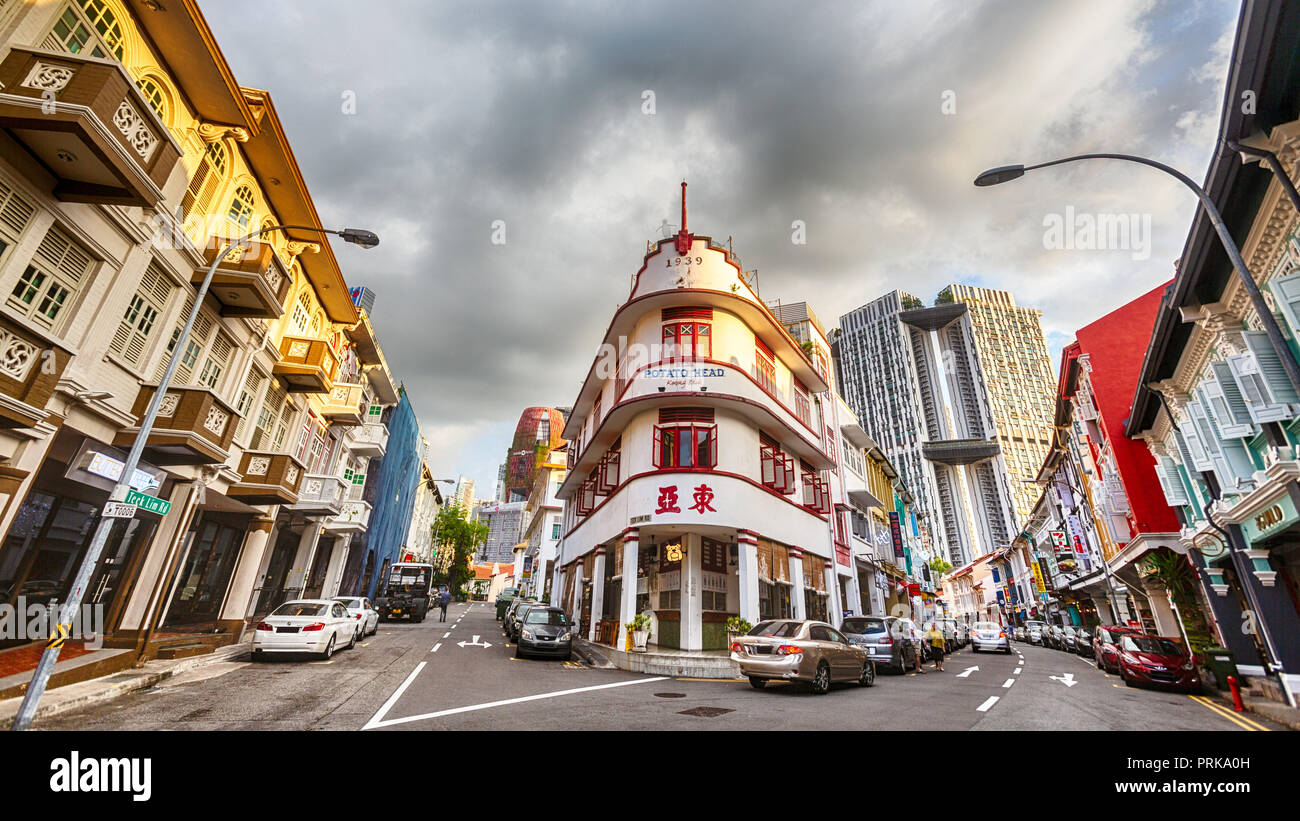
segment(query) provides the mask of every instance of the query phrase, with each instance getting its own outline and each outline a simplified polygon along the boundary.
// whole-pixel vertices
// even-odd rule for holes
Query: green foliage
[[[472,562],[473,556],[486,541],[489,527],[481,522],[468,521],[468,512],[458,504],[454,503],[441,509],[432,527],[432,531],[437,551],[434,562],[433,585],[446,584],[453,595],[459,599],[464,595],[463,588],[473,577]]]
[[[746,634],[754,627],[748,621],[738,616],[732,616],[727,619],[726,624],[726,631],[741,634]]]
[[[921,300],[906,294],[902,299],[902,307],[906,310],[911,310],[925,307]]]
[[[1216,643],[1211,629],[1197,594],[1197,581],[1195,571],[1186,557],[1164,549],[1153,552],[1145,557],[1142,569],[1145,577],[1154,581],[1167,591],[1178,610],[1193,654],[1203,655],[1205,648]]]
[[[629,632],[644,631],[649,631],[651,619],[648,613],[641,613],[635,614],[627,624],[627,628]]]
[[[934,304],[936,306],[946,304],[952,304],[955,300],[950,290],[944,290],[937,295]]]
[[[953,565],[949,562],[941,557],[935,557],[927,564],[932,571],[940,575],[944,574],[953,569]]]

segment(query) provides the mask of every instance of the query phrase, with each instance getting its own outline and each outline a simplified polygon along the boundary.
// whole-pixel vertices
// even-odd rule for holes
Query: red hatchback
[[[1201,689],[1199,673],[1193,659],[1180,642],[1173,639],[1143,634],[1125,634],[1120,637],[1119,650],[1119,673],[1127,686],[1134,686],[1139,684],[1180,689],[1195,692]]]
[[[1119,673],[1119,643],[1122,635],[1139,635],[1143,632],[1137,628],[1112,625],[1100,625],[1095,628],[1094,643],[1095,657],[1099,668],[1106,672]]]

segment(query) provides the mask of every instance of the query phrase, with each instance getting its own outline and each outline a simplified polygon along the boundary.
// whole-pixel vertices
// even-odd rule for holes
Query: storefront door
[[[163,624],[164,629],[191,626],[216,622],[247,529],[247,520],[241,527],[228,518],[205,512],[198,515],[186,538],[188,543],[183,561],[174,582],[171,601]]]
[[[333,554],[335,539],[322,537],[318,543],[316,554],[312,560],[312,565],[303,598],[319,598],[323,589],[331,558]]]
[[[254,616],[259,618],[270,612],[284,600],[285,594],[283,588],[293,560],[298,548],[301,534],[285,526],[277,528],[277,536],[266,571],[262,577],[260,586],[257,592],[257,603],[254,610]]]

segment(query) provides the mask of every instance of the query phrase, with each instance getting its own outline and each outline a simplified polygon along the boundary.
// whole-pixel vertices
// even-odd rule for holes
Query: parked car
[[[1120,637],[1119,654],[1119,673],[1127,686],[1142,685],[1173,688],[1193,692],[1201,691],[1201,681],[1194,661],[1181,642],[1174,639],[1144,634],[1125,634]]]
[[[507,620],[506,634],[510,641],[517,642],[520,636],[520,631],[522,620],[528,611],[533,608],[548,606],[543,603],[538,602],[534,600],[524,600],[518,605],[513,607],[513,611]]]
[[[350,615],[356,622],[357,639],[360,639],[377,632],[379,620],[379,614],[367,597],[361,597],[348,596],[344,597],[335,597],[335,601],[342,603],[348,610]]]
[[[504,632],[509,636],[510,631],[509,627],[512,619],[517,608],[526,603],[531,603],[533,600],[516,596],[507,606],[502,621],[502,627]]]
[[[1045,646],[1058,650],[1064,649],[1064,627],[1060,625],[1051,625],[1046,630],[1043,635]]]
[[[875,665],[863,647],[852,644],[847,637],[826,622],[782,619],[761,622],[730,645],[731,657],[755,689],[761,689],[770,681],[795,681],[806,682],[814,694],[826,694],[834,681],[854,682],[864,686],[872,686],[875,676]]]
[[[1097,627],[1095,634],[1093,645],[1096,660],[1099,668],[1106,672],[1119,673],[1119,644],[1122,636],[1130,634],[1141,634],[1141,630],[1134,628],[1110,625]]]
[[[339,646],[354,647],[356,642],[355,619],[350,616],[346,607],[338,601],[319,599],[298,599],[283,603],[257,624],[254,635],[252,656],[254,661],[260,661],[269,653],[316,653],[323,659],[329,659]]]
[[[1020,625],[1014,627],[1012,635],[1014,640],[1024,642],[1027,640],[1027,635],[1025,627]]]
[[[496,616],[499,621],[503,621],[507,607],[516,597],[519,591],[519,587],[505,587],[498,595],[495,601],[496,609]]]
[[[546,605],[528,606],[520,624],[516,653],[518,658],[527,658],[532,655],[557,656],[567,661],[572,656],[572,624],[563,609]]]
[[[1049,628],[1044,622],[1038,621],[1027,621],[1025,627],[1028,642],[1034,645],[1046,646],[1046,638]]]
[[[1093,633],[1089,628],[1085,627],[1076,627],[1073,646],[1074,652],[1081,657],[1094,658]]]
[[[1063,625],[1061,628],[1060,649],[1067,652],[1075,653],[1075,641],[1077,633],[1076,628],[1070,625]]]
[[[972,631],[972,652],[977,652],[984,649],[1001,650],[1009,655],[1012,651],[1009,635],[1005,627],[997,623],[985,621],[974,623]]]
[[[901,674],[914,668],[915,649],[910,643],[899,640],[890,628],[890,622],[897,620],[893,617],[875,616],[846,617],[842,626],[842,630],[850,642],[864,649],[877,666],[887,667]]]

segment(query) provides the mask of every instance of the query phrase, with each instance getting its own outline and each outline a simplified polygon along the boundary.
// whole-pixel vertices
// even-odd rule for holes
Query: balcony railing
[[[161,190],[182,153],[120,63],[14,45],[0,65],[0,124],[56,178],[54,197],[66,201],[153,207],[162,199]]]
[[[144,452],[148,460],[161,465],[184,464],[216,464],[226,461],[240,415],[209,389],[195,386],[170,387],[161,403],[154,426],[147,440]],[[141,420],[158,385],[148,383],[141,386],[131,412]],[[138,425],[121,430],[114,439],[113,445],[130,448],[139,430]]]
[[[210,288],[211,293],[223,305],[221,312],[223,316],[275,319],[282,315],[284,302],[289,292],[290,282],[269,242],[252,241],[248,247],[229,250],[214,273]],[[206,265],[192,272],[192,281],[196,284],[201,282],[214,258],[224,243],[219,248],[215,239],[205,252]]]
[[[348,446],[355,455],[373,458],[381,457],[385,454],[389,435],[388,429],[384,424],[375,422],[367,422],[352,429],[348,441]]]
[[[362,532],[367,529],[372,509],[371,503],[361,501],[348,501],[343,504],[338,515],[327,521],[324,525],[324,529],[332,533],[345,533]]]
[[[320,474],[307,474],[302,480],[298,491],[299,501],[290,508],[299,513],[322,515],[336,515],[341,512],[347,490],[347,484],[342,477]]]
[[[334,424],[350,426],[360,425],[364,420],[367,407],[364,401],[364,386],[356,383],[335,382],[328,395],[323,399],[322,414]]]
[[[298,491],[306,468],[297,458],[289,454],[249,450],[242,454],[239,470],[241,480],[229,488],[226,495],[251,505],[265,505],[276,504],[293,505],[299,501]]]
[[[284,382],[289,392],[329,393],[332,389],[339,367],[338,359],[326,340],[294,336],[284,336],[280,346],[280,361],[273,366],[273,373]]]
[[[36,425],[48,416],[45,407],[71,356],[70,352],[50,342],[43,337],[4,317],[0,317],[0,428],[26,428]]]

